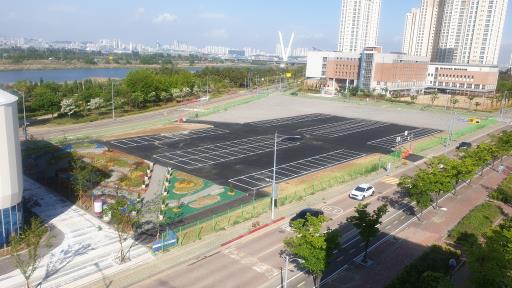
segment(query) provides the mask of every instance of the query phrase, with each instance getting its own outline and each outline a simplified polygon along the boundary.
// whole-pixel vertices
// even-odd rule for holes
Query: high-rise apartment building
[[[404,29],[404,37],[403,41],[402,52],[410,55],[431,58],[433,47],[435,40],[435,33],[438,26],[438,16],[440,5],[445,0],[423,0],[420,8],[414,8],[411,12],[406,14],[406,21]]]
[[[505,20],[508,0],[422,0],[422,6],[416,16],[417,20],[412,22],[414,10],[406,15],[406,22],[404,31],[403,52],[412,55],[430,57],[432,62],[468,64],[497,65]]]
[[[338,47],[338,51],[349,53],[359,53],[363,51],[365,47],[377,45],[381,4],[381,0],[341,0],[341,15]]]
[[[409,55],[414,55],[414,53],[417,42],[418,22],[420,9],[414,8],[408,13],[406,13],[403,38],[402,48],[402,52]]]
[[[433,60],[437,62],[497,65],[501,43],[507,8],[508,0],[445,0],[442,16],[442,23],[439,32],[439,40],[434,51]]]

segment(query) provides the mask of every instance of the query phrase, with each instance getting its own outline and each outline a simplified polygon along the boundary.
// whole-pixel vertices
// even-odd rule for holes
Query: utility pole
[[[275,181],[276,175],[276,162],[277,142],[277,130],[275,133],[274,149],[273,168],[272,188],[272,197],[271,195],[272,200],[271,207],[271,219],[274,220],[275,214],[275,205],[276,189],[276,185]]]
[[[23,129],[25,141],[28,141],[28,134],[27,127],[26,112],[25,99],[25,95],[24,93],[20,93],[22,94],[23,112],[23,116],[24,120]]]
[[[111,90],[112,106],[112,120],[115,120],[115,109],[114,92],[114,83],[111,79]]]
[[[287,288],[288,276],[288,269],[289,257],[287,254],[285,257],[286,262],[285,260],[286,265],[285,263],[285,268],[284,283],[283,288]]]

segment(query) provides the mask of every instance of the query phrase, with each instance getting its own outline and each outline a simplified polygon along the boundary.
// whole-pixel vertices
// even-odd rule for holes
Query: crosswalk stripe
[[[390,177],[385,177],[382,181],[382,182],[394,185],[398,184],[400,180],[398,178]]]

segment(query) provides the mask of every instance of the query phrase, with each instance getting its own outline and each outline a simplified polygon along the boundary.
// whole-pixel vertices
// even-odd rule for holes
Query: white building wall
[[[381,0],[342,0],[341,5],[341,17],[339,31],[338,51],[352,53],[360,53],[366,46],[376,46],[377,44],[380,18]]]
[[[433,56],[433,61],[438,62],[468,64],[497,65],[502,38],[503,29],[507,10],[508,0],[446,0],[441,17],[441,23],[438,45]]]
[[[22,198],[23,186],[23,182],[21,160],[21,153],[19,141],[18,128],[17,98],[0,89],[0,209],[8,208],[19,203]]]

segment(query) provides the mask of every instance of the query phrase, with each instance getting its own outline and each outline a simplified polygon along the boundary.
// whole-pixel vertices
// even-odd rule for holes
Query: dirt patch
[[[180,124],[174,124],[157,127],[149,129],[144,129],[138,130],[122,133],[109,135],[109,136],[104,138],[104,140],[112,140],[128,138],[134,137],[154,135],[158,134],[183,132],[213,127],[205,124],[187,123],[182,123]]]
[[[299,189],[303,189],[313,183],[323,179],[327,179],[348,169],[356,167],[358,165],[364,164],[373,161],[378,161],[379,157],[384,156],[380,154],[371,154],[364,157],[345,163],[331,167],[297,178],[289,180],[283,182],[278,185],[279,193],[281,195],[298,190]],[[271,194],[271,187],[268,187],[263,190],[264,191]]]
[[[201,197],[189,204],[190,207],[198,209],[212,204],[215,203],[221,199],[220,196],[216,195],[206,195],[208,196]]]

